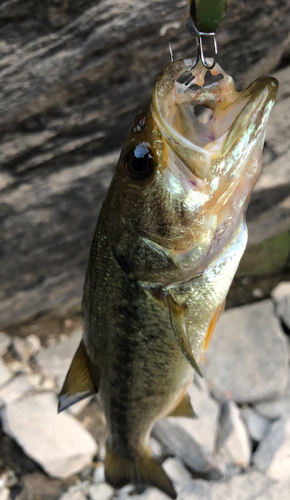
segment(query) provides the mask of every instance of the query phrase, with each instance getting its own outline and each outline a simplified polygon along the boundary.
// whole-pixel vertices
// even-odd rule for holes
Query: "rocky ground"
[[[182,418],[169,418],[157,423],[153,430],[151,442],[152,452],[176,485],[179,500],[195,499],[210,500],[288,500],[290,493],[290,371],[289,367],[290,297],[290,282],[282,282],[272,290],[271,298],[261,300],[262,289],[254,288],[254,295],[261,297],[259,302],[229,309],[222,316],[216,329],[209,351],[204,355],[201,363],[204,379],[196,378],[188,390],[198,418],[194,420]],[[16,331],[0,332],[0,500],[112,500],[166,500],[165,496],[156,489],[128,486],[116,492],[105,483],[103,462],[106,436],[106,424],[99,400],[95,397],[81,402],[58,416],[56,394],[61,385],[73,354],[80,340],[81,327],[74,329],[78,319],[63,322],[63,333],[57,337],[40,335],[41,341],[35,333],[15,335]]]

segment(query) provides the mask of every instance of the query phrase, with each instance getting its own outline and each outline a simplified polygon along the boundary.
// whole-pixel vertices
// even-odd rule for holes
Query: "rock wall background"
[[[34,314],[80,301],[84,274],[90,243],[100,206],[111,177],[121,146],[133,117],[150,99],[153,83],[160,69],[168,60],[168,42],[171,41],[175,58],[193,56],[194,41],[184,28],[188,14],[187,0],[123,0],[46,0],[40,3],[36,0],[5,0],[0,3],[0,251],[0,327],[20,321]],[[250,244],[258,244],[283,232],[283,266],[287,263],[289,251],[290,205],[288,196],[290,179],[289,166],[289,78],[290,44],[289,31],[290,5],[287,0],[260,0],[255,2],[233,0],[228,3],[227,15],[218,33],[219,62],[235,79],[240,86],[261,75],[280,68],[281,89],[271,122],[265,152],[265,174],[249,208]],[[270,240],[271,256],[278,242]]]

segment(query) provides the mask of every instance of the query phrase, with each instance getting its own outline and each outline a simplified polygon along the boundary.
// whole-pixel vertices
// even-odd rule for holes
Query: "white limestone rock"
[[[77,472],[90,463],[97,450],[97,445],[93,438],[74,417],[65,412],[57,415],[57,402],[55,396],[51,393],[44,393],[25,398],[4,408],[1,415],[4,432],[14,438],[28,456],[40,464],[47,473],[54,477],[65,478]]]
[[[234,476],[229,479],[226,479],[213,484],[209,495],[205,500],[251,500],[255,499],[263,500],[267,500],[266,492],[268,487],[271,483],[270,479],[260,473],[255,471],[252,471],[246,474]]]
[[[104,464],[100,462],[96,467],[94,471],[93,478],[93,482],[96,484],[105,482],[105,471]]]
[[[272,297],[276,306],[276,311],[278,316],[285,324],[290,329],[290,282],[281,282],[272,292]]]
[[[272,423],[268,431],[254,454],[254,464],[256,468],[270,477],[276,480],[285,482],[290,481],[289,470],[290,472],[290,414],[287,418],[282,418]]]
[[[240,412],[236,404],[232,401],[228,401],[222,405],[216,442],[215,455],[218,464],[225,467],[225,471],[232,466],[242,467],[244,468],[249,465],[251,457],[251,443],[243,420],[242,420]]]
[[[53,378],[56,382],[58,389],[60,389],[63,383],[73,357],[81,340],[82,332],[81,328],[80,328],[73,332],[68,339],[45,349],[39,352],[36,356],[37,363],[44,374],[49,377]]]
[[[2,356],[6,353],[12,342],[12,338],[9,336],[4,332],[0,332],[0,356]]]
[[[9,381],[8,380],[12,377],[12,375],[0,357],[0,388],[5,384]]]
[[[223,313],[217,325],[209,350],[205,355],[206,363],[202,368],[209,382],[210,387],[218,399],[232,399],[240,403],[255,402],[272,398],[282,394],[286,388],[288,367],[288,352],[287,339],[282,330],[279,321],[274,313],[274,307],[270,299],[258,303],[229,310]]]
[[[190,473],[178,459],[169,457],[165,460],[162,465],[163,468],[171,480],[174,482],[190,480],[192,477]]]
[[[156,423],[153,429],[154,434],[161,443],[171,450],[171,452],[179,457],[187,465],[194,470],[202,472],[208,470],[212,463],[212,454],[214,447],[216,429],[219,410],[219,406],[217,402],[210,397],[205,390],[192,383],[188,390],[191,399],[192,405],[199,418],[193,419],[178,417],[170,417]]]
[[[110,500],[112,497],[114,493],[114,489],[109,485],[105,483],[101,483],[97,485],[92,485],[89,490],[89,499],[92,500]]]
[[[17,376],[13,379],[6,385],[1,389],[0,387],[0,406],[3,404],[7,405],[11,403],[16,400],[20,399],[34,390],[35,390],[35,386],[33,382],[35,376],[24,375],[26,374],[22,374]]]

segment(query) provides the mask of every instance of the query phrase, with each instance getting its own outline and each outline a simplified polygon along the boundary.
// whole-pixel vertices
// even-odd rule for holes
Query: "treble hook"
[[[208,70],[212,70],[216,63],[218,51],[217,49],[216,34],[215,32],[202,32],[198,30],[194,23],[193,19],[190,17],[187,22],[186,26],[191,35],[197,39],[197,56],[196,60],[193,64],[189,70],[190,72],[196,65],[200,59],[204,67]],[[203,44],[203,37],[210,37],[213,39],[214,51],[213,63],[211,64],[207,63],[204,55]]]

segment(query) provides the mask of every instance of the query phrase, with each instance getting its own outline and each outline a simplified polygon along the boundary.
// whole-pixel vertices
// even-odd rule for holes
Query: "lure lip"
[[[223,79],[196,90],[192,90],[177,81],[180,76],[190,68],[191,60],[181,60],[167,64],[158,77],[153,93],[152,114],[168,146],[195,176],[201,180],[206,179],[210,173],[213,161],[226,154],[239,143],[249,144],[252,138],[264,129],[270,111],[274,103],[278,88],[278,81],[272,77],[259,78],[253,82],[242,92],[237,92],[234,86],[233,79],[224,72],[218,65],[211,71],[212,75],[222,74]],[[188,118],[186,104],[195,105],[199,103],[209,108],[215,113],[212,119],[207,125],[200,124],[193,113],[191,114],[192,124]],[[200,63],[191,71],[195,78],[190,85],[197,83],[200,87],[203,83],[206,70]],[[186,125],[190,131],[195,133],[193,141],[188,138],[185,133],[181,133],[174,124],[174,120],[179,123],[183,120],[188,120]]]

